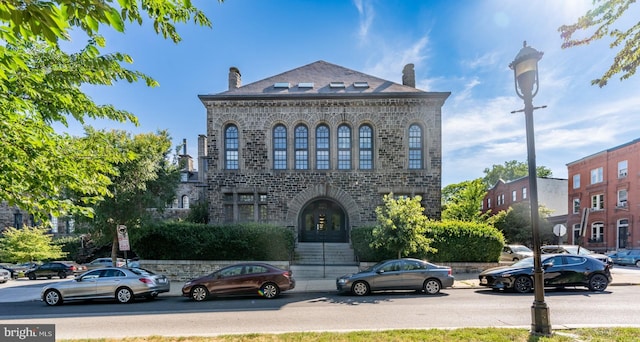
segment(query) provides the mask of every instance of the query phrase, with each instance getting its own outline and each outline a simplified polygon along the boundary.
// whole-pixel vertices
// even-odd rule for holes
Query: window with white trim
[[[517,192],[518,191],[514,190],[512,192],[512,202],[516,202],[517,200]]]
[[[591,210],[603,210],[604,208],[604,194],[598,194],[592,196],[591,206]]]
[[[579,189],[580,187],[580,174],[577,174],[573,176],[573,189]]]
[[[578,244],[580,240],[580,238],[582,234],[581,228],[581,224],[579,223],[577,223],[573,225],[573,244]]]
[[[603,167],[598,167],[600,168],[592,169],[591,172],[591,184],[595,184],[603,182]]]
[[[604,224],[601,222],[594,222],[591,227],[591,237],[589,242],[603,242],[604,234]]]
[[[617,204],[616,206],[620,208],[626,208],[627,206],[627,201],[628,193],[626,189],[619,189],[617,193]]]
[[[487,201],[487,208],[491,208],[491,198],[488,198]]]
[[[618,178],[623,178],[627,177],[628,169],[628,164],[627,160],[623,160],[623,161],[618,162]]]
[[[527,189],[528,188],[524,187],[522,189],[522,198],[523,200],[527,199]]]
[[[573,201],[573,214],[579,214],[580,212],[580,199],[578,198],[574,198]]]

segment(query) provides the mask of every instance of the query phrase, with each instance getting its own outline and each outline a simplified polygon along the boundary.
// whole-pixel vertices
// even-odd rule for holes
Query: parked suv
[[[541,247],[541,252],[545,254],[566,254],[583,255],[587,255],[599,260],[613,268],[613,262],[612,258],[606,255],[597,253],[583,247],[576,245],[546,245]]]
[[[624,265],[635,265],[640,268],[640,249],[634,249],[632,250],[621,250],[611,254],[608,254],[611,258],[615,264]]]
[[[55,276],[63,279],[68,276],[72,276],[82,272],[79,266],[73,264],[60,262],[49,262],[38,266],[26,272],[25,274],[30,280],[34,280],[40,277],[45,277],[49,279]]]
[[[533,257],[533,251],[527,247],[523,245],[505,245],[501,254],[500,261],[518,261],[528,257]]]

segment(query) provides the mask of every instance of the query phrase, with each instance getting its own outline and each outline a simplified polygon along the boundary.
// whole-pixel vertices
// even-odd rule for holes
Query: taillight
[[[292,275],[292,271],[286,271],[282,273],[282,275],[288,278],[290,278]]]
[[[138,280],[146,284],[153,284],[153,280],[152,280],[148,278],[139,278]]]
[[[448,275],[451,276],[452,274],[452,270],[450,267],[448,270]]]
[[[76,267],[72,265],[71,267],[70,265],[70,270],[73,271],[77,270],[76,269]]]

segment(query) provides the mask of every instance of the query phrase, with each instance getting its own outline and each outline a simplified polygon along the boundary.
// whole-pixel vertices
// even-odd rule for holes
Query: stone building
[[[441,167],[441,108],[451,92],[426,92],[415,88],[415,75],[412,63],[403,69],[402,85],[322,61],[313,63],[243,86],[239,69],[234,67],[229,70],[229,89],[219,94],[198,95],[207,110],[207,156],[205,166],[210,219],[211,224],[250,221],[271,223],[291,228],[295,233],[299,249],[301,245],[327,242],[349,245],[350,231],[356,227],[376,224],[375,208],[380,205],[384,194],[422,196],[427,217],[440,218]]]

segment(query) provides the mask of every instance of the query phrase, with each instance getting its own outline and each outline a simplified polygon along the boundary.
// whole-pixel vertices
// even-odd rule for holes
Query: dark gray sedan
[[[124,268],[108,267],[93,270],[83,273],[72,280],[49,284],[42,289],[41,298],[47,305],[59,305],[68,300],[113,299],[121,303],[127,303],[133,301],[135,297],[155,298],[159,293],[170,292],[170,281],[166,277],[141,268]]]
[[[439,293],[441,289],[453,286],[454,278],[450,267],[436,265],[422,260],[409,258],[386,260],[376,264],[364,271],[358,273],[337,277],[336,284],[338,292],[346,292],[361,296],[366,295],[374,291],[403,290],[410,290],[423,291],[427,294],[431,295]]]

